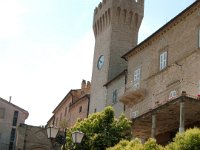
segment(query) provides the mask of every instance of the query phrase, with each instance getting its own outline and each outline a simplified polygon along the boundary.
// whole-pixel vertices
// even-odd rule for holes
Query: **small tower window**
[[[79,109],[79,113],[83,112],[82,111],[82,106],[80,106]]]

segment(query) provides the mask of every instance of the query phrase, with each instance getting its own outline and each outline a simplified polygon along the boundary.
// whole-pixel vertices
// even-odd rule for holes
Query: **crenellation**
[[[102,6],[102,2],[100,2],[98,6],[99,10],[101,10]]]
[[[130,29],[135,30],[135,28],[138,29],[141,23],[140,19],[141,20],[143,16],[143,12],[144,0],[128,0],[124,1],[116,0],[101,0],[103,1],[99,3],[98,7],[96,7],[94,11],[93,28],[95,37],[96,37],[106,30],[106,28],[110,25],[115,24],[116,28],[118,25],[119,27],[123,26],[125,27],[126,26]]]

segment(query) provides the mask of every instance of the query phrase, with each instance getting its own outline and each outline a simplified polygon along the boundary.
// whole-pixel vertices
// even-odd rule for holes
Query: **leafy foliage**
[[[166,149],[167,150],[199,150],[200,148],[200,129],[198,128],[194,128],[192,129],[188,129],[186,132],[182,133],[178,133],[174,139],[174,141],[167,146]]]
[[[101,112],[99,112],[89,115],[89,117],[84,119],[85,120],[78,120],[74,126],[70,129],[69,130],[67,136],[67,144],[64,146],[68,149],[73,148],[73,149],[90,150],[104,150],[108,147],[114,146],[116,144],[121,140],[123,139],[127,139],[127,140],[131,138],[131,122],[123,115],[121,115],[117,120],[114,116],[114,111],[112,107],[107,107]],[[76,130],[80,130],[81,131],[85,134],[81,143],[77,145],[72,143],[71,132],[76,131]]]
[[[171,143],[170,143],[165,147],[158,145],[154,139],[150,139],[143,144],[141,143],[139,139],[131,140],[133,141],[128,141],[124,140],[119,142],[118,144],[111,148],[106,149],[109,150],[200,150],[200,129],[196,128],[192,129],[188,129],[186,132],[182,133],[178,133],[174,139],[175,140]]]
[[[115,146],[111,148],[106,149],[108,150],[164,150],[164,148],[156,143],[156,140],[152,139],[150,139],[146,142],[143,145],[140,140],[136,138],[136,139],[133,140],[129,142],[130,141],[122,141],[118,144]]]

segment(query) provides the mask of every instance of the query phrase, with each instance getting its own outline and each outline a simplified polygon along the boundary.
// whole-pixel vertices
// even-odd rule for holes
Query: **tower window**
[[[5,108],[0,108],[0,119],[3,119],[5,116]]]
[[[13,121],[13,126],[16,126],[17,125],[18,115],[19,112],[17,111],[14,112]]]
[[[117,101],[117,90],[114,90],[113,92],[112,101],[114,105]]]
[[[65,117],[67,115],[68,111],[68,107],[66,107],[65,110]]]
[[[56,123],[55,123],[57,127],[58,121],[58,117],[56,117]]]
[[[161,53],[160,56],[160,70],[163,70],[167,65],[167,51],[165,51]]]
[[[82,111],[82,106],[80,106],[79,109],[79,113],[83,112]]]
[[[14,146],[15,136],[16,133],[16,129],[14,128],[12,128],[10,136],[10,139],[9,150],[12,150]]]
[[[60,122],[62,119],[62,112],[60,115]]]
[[[138,89],[140,86],[140,82],[141,72],[141,68],[139,68],[134,71],[134,75],[133,84],[134,88]]]

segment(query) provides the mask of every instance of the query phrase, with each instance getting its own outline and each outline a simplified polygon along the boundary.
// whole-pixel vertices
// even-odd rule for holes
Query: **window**
[[[94,110],[94,113],[98,112],[97,111],[96,107]]]
[[[79,109],[79,113],[82,112],[82,106],[80,106]]]
[[[12,128],[10,136],[10,139],[9,150],[13,150],[15,138],[16,129],[14,128]]]
[[[17,125],[18,115],[19,112],[18,111],[14,111],[13,122],[13,126],[16,126]]]
[[[160,70],[163,70],[167,65],[167,51],[163,52],[160,54]]]
[[[0,119],[3,119],[5,116],[5,108],[0,108]]]
[[[62,119],[62,112],[60,115],[60,122]]]
[[[117,101],[117,90],[114,90],[113,93],[112,98],[112,102],[114,105]]]
[[[141,68],[139,68],[134,71],[134,75],[133,84],[134,88],[138,89],[140,86],[140,80],[141,72]]]
[[[66,107],[65,110],[65,117],[67,115],[68,111],[68,107]]]
[[[177,94],[175,90],[174,90],[170,92],[169,97],[170,100],[176,98],[177,96]]]
[[[56,117],[56,123],[55,123],[57,127],[58,123],[58,117]]]

